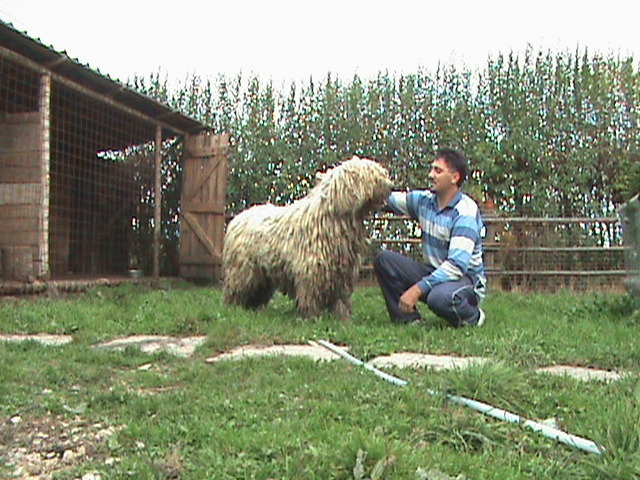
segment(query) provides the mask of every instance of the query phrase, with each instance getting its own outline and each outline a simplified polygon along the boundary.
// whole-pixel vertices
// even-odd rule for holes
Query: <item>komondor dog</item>
[[[228,225],[224,241],[223,264],[225,273],[224,288],[225,302],[255,309],[267,304],[277,289],[295,300],[298,313],[306,318],[319,316],[325,311],[344,319],[349,318],[351,309],[350,300],[358,277],[361,257],[368,237],[363,220],[374,210],[383,204],[390,192],[392,183],[385,168],[374,161],[355,157],[317,175],[317,183],[308,195],[287,206],[277,206],[269,204],[254,206],[238,214]]]

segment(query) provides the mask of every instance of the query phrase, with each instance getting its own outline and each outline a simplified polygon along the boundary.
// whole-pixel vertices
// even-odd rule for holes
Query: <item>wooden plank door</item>
[[[198,278],[219,281],[222,276],[222,252],[225,224],[225,217],[224,213],[226,197],[228,134],[214,135],[207,131],[197,135],[187,136],[185,140],[183,162],[183,178],[181,202],[181,232],[179,256],[180,276],[186,278]]]

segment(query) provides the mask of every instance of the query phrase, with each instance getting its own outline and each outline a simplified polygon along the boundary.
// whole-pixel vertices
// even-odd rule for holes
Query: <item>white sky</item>
[[[638,30],[639,0],[542,0],[526,2],[515,0],[347,0],[179,0],[170,2],[142,0],[116,0],[96,2],[88,0],[0,0],[0,18],[47,45],[124,82],[135,74],[143,76],[159,72],[173,81],[183,81],[192,74],[214,79],[221,73],[229,76],[254,74],[277,83],[283,81],[323,80],[329,71],[348,82],[356,72],[363,78],[372,78],[381,70],[397,74],[436,69],[438,62],[475,68],[484,66],[488,57],[499,53],[522,52],[529,43],[535,50],[570,51],[589,49],[592,53],[632,55],[637,63],[640,59],[640,34]]]

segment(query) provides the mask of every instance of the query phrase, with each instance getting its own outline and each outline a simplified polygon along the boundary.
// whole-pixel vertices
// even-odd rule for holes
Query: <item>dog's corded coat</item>
[[[225,235],[223,256],[224,276],[224,298],[227,303],[237,304],[247,308],[258,308],[266,305],[278,289],[295,300],[299,314],[306,318],[318,316],[325,311],[342,318],[348,318],[351,311],[350,301],[359,273],[361,257],[369,238],[363,221],[371,212],[383,204],[390,192],[392,183],[385,168],[372,160],[354,157],[318,175],[318,182],[308,195],[287,206],[277,206],[269,204],[254,206],[238,214],[229,224]]]

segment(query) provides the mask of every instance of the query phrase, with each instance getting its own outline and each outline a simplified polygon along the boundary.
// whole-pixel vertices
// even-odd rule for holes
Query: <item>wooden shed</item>
[[[132,269],[143,269],[145,275],[160,276],[162,247],[168,235],[178,238],[178,272],[180,276],[219,279],[224,219],[227,135],[214,135],[207,126],[112,79],[0,21],[0,249],[1,253],[0,274],[3,281],[30,282],[125,275]],[[176,185],[181,185],[178,199],[162,200]],[[179,226],[169,232],[171,224]]]

